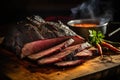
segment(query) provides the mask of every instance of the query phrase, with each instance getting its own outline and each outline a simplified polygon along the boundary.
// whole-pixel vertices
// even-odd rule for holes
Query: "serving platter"
[[[120,72],[120,55],[112,55],[112,62],[101,62],[99,58],[101,57],[96,57],[87,61],[84,63],[77,66],[62,68],[60,68],[52,66],[40,66],[33,64],[30,62],[23,59],[23,60],[20,59],[15,56],[14,53],[11,52],[1,48],[0,51],[0,63],[1,67],[0,68],[2,73],[6,76],[11,80],[42,80],[96,80],[101,79],[107,76],[112,75],[119,74]]]

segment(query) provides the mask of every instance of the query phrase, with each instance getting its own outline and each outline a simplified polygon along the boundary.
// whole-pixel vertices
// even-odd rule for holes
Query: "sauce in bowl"
[[[97,25],[98,24],[90,23],[77,23],[72,25],[75,27],[87,27],[85,28],[90,27],[96,27]]]
[[[97,19],[82,19],[78,20],[72,20],[68,21],[67,25],[75,32],[79,35],[85,38],[86,39],[90,38],[89,37],[89,30],[93,30],[100,31],[104,34],[106,34],[107,23],[102,23],[101,25],[101,21]]]

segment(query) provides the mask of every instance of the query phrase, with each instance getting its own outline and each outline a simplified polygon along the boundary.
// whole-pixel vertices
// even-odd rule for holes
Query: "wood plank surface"
[[[93,78],[98,79],[104,75],[99,74],[97,73],[102,73],[100,72],[104,71],[103,74],[106,75],[110,72],[107,71],[115,68],[115,67],[119,67],[120,65],[120,55],[114,55],[110,56],[112,57],[112,62],[101,62],[99,58],[99,57],[94,58],[89,60],[82,64],[77,66],[65,68],[59,68],[51,66],[36,66],[35,64],[31,64],[31,62],[24,60],[22,60],[16,57],[15,55],[8,51],[1,49],[0,50],[0,63],[1,67],[0,67],[3,73],[12,80],[70,80],[74,79],[72,80],[77,80],[81,78],[81,80],[83,79],[84,80],[90,80],[90,78]],[[120,72],[119,68],[116,68],[117,69],[116,71]],[[95,74],[93,77],[92,74]],[[86,76],[88,77],[85,77]]]

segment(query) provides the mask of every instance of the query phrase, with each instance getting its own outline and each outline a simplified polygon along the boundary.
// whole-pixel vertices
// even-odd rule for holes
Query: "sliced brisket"
[[[82,57],[92,56],[92,51],[88,50],[89,49],[85,49],[81,51],[76,54],[75,55],[75,56]]]
[[[93,47],[90,47],[90,48],[82,50],[83,51],[79,52],[73,56],[82,57],[87,57],[92,56],[97,53],[97,49]]]
[[[64,49],[60,52],[54,55],[49,56],[41,59],[39,61],[38,59],[38,64],[47,64],[56,62],[61,60],[67,56],[71,54],[74,55],[72,53],[76,52],[76,49],[78,51],[79,49],[79,51],[91,46],[90,44],[86,42],[86,43],[79,44],[72,46],[68,47]],[[72,56],[71,55],[71,57],[72,57]]]
[[[97,49],[90,46],[89,45],[85,47],[85,46],[84,44],[82,48],[80,48],[76,49],[76,50],[62,59],[63,60],[56,63],[55,64],[55,65],[60,67],[73,66],[77,65],[82,63],[88,59],[90,59],[88,58],[94,54],[93,51]]]
[[[47,49],[57,45],[71,38],[75,41],[74,42],[73,44],[78,44],[79,42],[79,44],[84,42],[84,41],[81,37],[77,36],[67,36],[63,37],[60,37],[48,39],[46,39],[35,41],[25,44],[22,49],[21,56],[22,57],[29,56],[27,55],[38,53],[39,52]]]
[[[69,39],[69,37],[61,37],[57,38],[47,39],[35,41],[25,44],[23,48],[22,47],[21,57],[24,57],[28,55],[36,53],[49,48],[54,46],[62,42],[64,42],[64,41]]]
[[[34,60],[38,59],[47,55],[49,55],[56,51],[59,52],[64,48],[68,47],[69,46],[73,43],[74,43],[74,39],[70,39],[66,41],[55,46],[43,51],[30,55],[27,57],[29,58],[33,60]]]
[[[77,52],[75,54],[75,52],[71,55],[73,56],[66,56],[65,59],[64,59],[61,61],[54,64],[55,65],[60,67],[73,66],[78,65],[82,63],[91,58],[93,58],[90,56],[94,56],[92,55],[96,53],[96,48],[92,47],[90,47],[90,48],[82,50],[83,51]]]

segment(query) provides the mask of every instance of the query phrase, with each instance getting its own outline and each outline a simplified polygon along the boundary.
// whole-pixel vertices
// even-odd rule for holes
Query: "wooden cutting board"
[[[110,57],[114,58],[112,60],[112,62],[100,62],[100,61],[99,57],[94,58],[89,60],[82,64],[77,66],[64,68],[59,68],[51,66],[36,66],[35,64],[31,64],[31,62],[25,60],[21,60],[19,59],[12,53],[3,49],[0,49],[0,63],[1,67],[0,68],[5,75],[12,80],[73,80],[71,79],[76,80],[80,80],[78,79],[84,80],[88,80],[92,79],[93,80],[98,79],[102,77],[104,77],[108,75],[108,73],[113,73],[114,70],[116,73],[120,73],[120,68],[119,70],[120,64],[120,55],[114,55]]]

